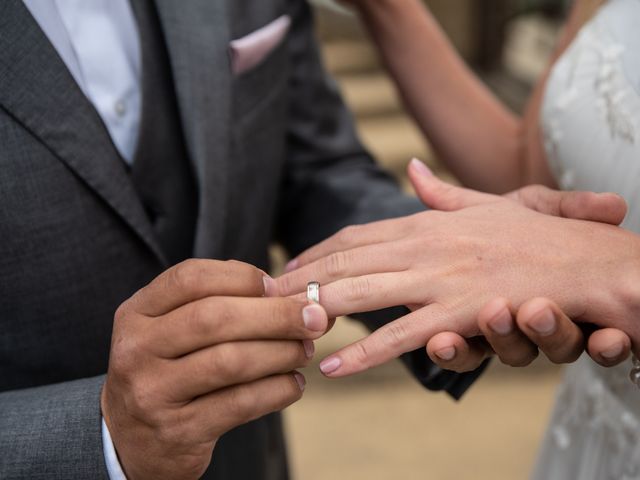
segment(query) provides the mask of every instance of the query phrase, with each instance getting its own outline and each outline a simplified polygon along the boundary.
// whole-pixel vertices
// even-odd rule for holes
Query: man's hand
[[[407,305],[413,313],[388,325],[332,356],[321,365],[325,373],[332,376],[348,375],[382,363],[403,353],[423,346],[438,333],[452,331],[466,338],[483,335],[477,321],[480,310],[493,298],[506,296],[517,310],[533,297],[551,298],[573,319],[606,327],[616,327],[630,333],[636,342],[640,339],[640,332],[634,320],[638,309],[637,286],[640,282],[640,246],[638,237],[619,228],[604,224],[559,218],[533,211],[510,199],[448,186],[431,176],[422,178],[427,191],[449,189],[447,197],[452,203],[448,213],[431,211],[404,218],[350,228],[304,253],[292,266],[299,268],[278,279],[278,293],[287,295],[302,291],[305,283],[312,279],[322,283],[321,300],[331,316],[371,310],[396,305]],[[415,177],[417,167],[414,163],[409,172]]]
[[[431,359],[443,369],[460,372],[476,370],[486,358],[495,354],[506,365],[517,367],[528,366],[542,351],[553,363],[571,363],[579,357],[585,348],[594,361],[605,367],[615,366],[628,358],[631,348],[631,342],[628,335],[619,330],[611,328],[598,329],[587,337],[584,331],[574,322],[551,300],[542,298],[533,299],[523,304],[515,315],[507,299],[498,298],[491,301],[478,314],[478,324],[483,336],[469,339],[452,332],[437,333],[427,344],[427,351]]]
[[[230,429],[271,412],[280,410],[301,398],[306,380],[295,369],[306,366],[313,354],[313,340],[323,335],[328,325],[326,313],[321,306],[294,299],[264,298],[266,274],[253,266],[233,261],[189,260],[165,272],[123,304],[115,315],[109,370],[102,394],[102,412],[126,475],[130,479],[199,478],[209,465],[214,447],[219,437]]]

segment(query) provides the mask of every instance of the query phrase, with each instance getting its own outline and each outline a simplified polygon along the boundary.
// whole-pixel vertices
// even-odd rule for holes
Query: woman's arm
[[[553,186],[554,182],[548,168],[540,137],[538,119],[546,74],[539,83],[530,100],[525,115],[521,118],[511,112],[497,99],[465,64],[431,15],[420,0],[345,0],[356,8],[379,48],[383,59],[395,81],[408,108],[442,160],[466,186],[499,194],[533,182]],[[555,56],[559,55],[572,40],[585,18],[585,14],[593,0],[577,0]]]

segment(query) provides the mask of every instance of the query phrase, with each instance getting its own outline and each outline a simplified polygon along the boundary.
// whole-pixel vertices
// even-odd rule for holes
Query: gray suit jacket
[[[0,1],[0,393],[0,478],[41,479],[106,478],[100,433],[99,393],[107,367],[113,312],[120,303],[168,266],[121,160],[99,116],[73,80],[58,55],[19,0]],[[303,0],[156,0],[167,42],[188,149],[201,192],[194,257],[244,260],[267,269],[267,246],[277,239],[294,254],[350,224],[412,213],[422,208],[416,200],[402,195],[394,182],[378,168],[357,140],[351,120],[332,82],[322,70],[313,34],[311,11]],[[219,443],[206,479],[285,479],[286,463],[279,415],[271,415],[230,432]],[[255,30],[287,12],[293,18],[293,27],[287,38],[261,65],[237,78],[230,73],[228,42]],[[428,388],[446,389],[458,397],[478,374],[460,376],[434,370],[420,351],[406,360]],[[391,319],[388,312],[366,317],[372,327]]]

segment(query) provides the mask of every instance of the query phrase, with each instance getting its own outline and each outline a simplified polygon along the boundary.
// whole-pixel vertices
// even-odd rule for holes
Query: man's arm
[[[101,432],[100,393],[104,376],[40,387],[1,393],[0,395],[0,479],[64,479],[77,478],[108,479],[103,453]]]
[[[412,214],[425,209],[420,201],[402,193],[396,182],[376,164],[357,138],[352,117],[343,102],[334,82],[324,71],[313,32],[313,19],[310,7],[303,0],[291,0],[293,15],[293,27],[288,46],[293,65],[289,89],[291,98],[289,132],[290,148],[282,201],[279,233],[281,240],[293,256],[347,226]],[[466,374],[453,374],[439,369],[428,359],[425,350],[421,349],[402,358],[425,387],[436,390],[445,389],[458,399],[478,376],[480,370]],[[401,309],[356,316],[373,330],[401,315]]]

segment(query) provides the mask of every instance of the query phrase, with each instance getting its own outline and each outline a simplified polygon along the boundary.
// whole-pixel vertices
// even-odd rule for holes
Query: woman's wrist
[[[599,272],[595,272],[599,278],[593,282],[590,296],[596,306],[601,302],[608,303],[613,309],[609,308],[609,311],[617,311],[617,320],[621,323],[615,327],[624,331],[637,341],[640,334],[640,287],[640,235],[625,231],[621,233],[627,237],[621,242],[612,242],[613,248],[612,256],[602,264]],[[599,289],[594,291],[593,288]]]
[[[623,301],[627,302],[630,312],[634,315],[633,319],[636,323],[640,321],[640,235],[635,234],[631,234],[630,246],[632,253],[628,273],[622,281],[623,289]]]

